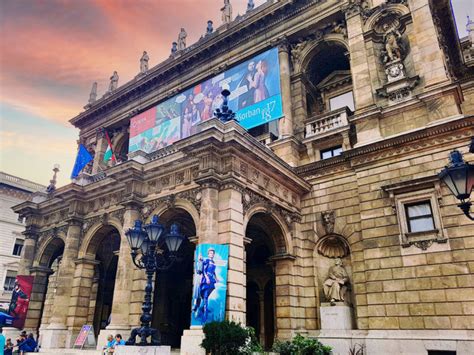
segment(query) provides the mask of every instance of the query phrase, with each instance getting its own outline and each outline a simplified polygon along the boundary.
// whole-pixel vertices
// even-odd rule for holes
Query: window
[[[341,155],[342,151],[342,146],[336,146],[334,147],[322,150],[321,151],[321,159],[326,159],[337,156]]]
[[[22,255],[21,254],[22,249],[24,244],[24,240],[20,239],[16,239],[15,242],[13,250],[13,255],[18,256]]]
[[[441,196],[439,180],[437,176],[422,177],[424,178],[413,179],[383,186],[382,189],[387,193],[392,203],[393,210],[397,216],[400,233],[400,243],[402,247],[402,255],[410,255],[422,252],[433,252],[449,250],[447,231],[443,227],[443,223],[440,208]]]
[[[347,106],[351,111],[355,111],[354,104],[353,93],[354,92],[350,91],[343,94],[330,98],[329,101],[330,110],[333,111],[340,108],[345,107]]]
[[[407,219],[407,223],[408,231],[411,233],[427,231],[431,231],[435,229],[433,215],[430,201],[422,201],[417,203],[405,204],[405,210]]]
[[[4,286],[4,290],[7,291],[12,291],[14,288],[16,277],[16,271],[7,270],[7,273],[5,279]]]

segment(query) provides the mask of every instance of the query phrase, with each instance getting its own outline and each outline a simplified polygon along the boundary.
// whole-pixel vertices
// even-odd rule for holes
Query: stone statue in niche
[[[402,40],[401,33],[397,30],[389,30],[384,34],[384,49],[381,54],[383,63],[387,63],[399,60],[402,60],[402,56],[404,55]],[[388,29],[388,24],[385,24],[386,27]]]
[[[181,28],[180,32],[178,36],[177,46],[177,50],[184,50],[186,47],[186,41],[187,33],[184,28]]]
[[[345,296],[349,283],[349,278],[347,273],[342,264],[342,260],[339,258],[335,258],[335,265],[329,269],[328,277],[324,283],[323,287],[325,296],[332,306],[336,305],[336,302],[345,302]]]

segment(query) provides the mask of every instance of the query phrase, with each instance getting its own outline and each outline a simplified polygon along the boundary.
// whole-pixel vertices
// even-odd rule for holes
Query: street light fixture
[[[474,220],[474,217],[470,215],[470,210],[472,203],[470,200],[470,195],[474,185],[474,165],[465,162],[463,158],[462,153],[457,150],[453,150],[449,156],[450,162],[438,175],[440,179],[445,183],[455,197],[462,202],[458,206],[469,219]],[[470,151],[474,153],[474,136],[471,140]]]
[[[138,345],[144,346],[151,345],[160,345],[160,335],[158,330],[150,327],[152,306],[153,276],[156,271],[169,269],[176,260],[177,253],[185,237],[180,233],[178,224],[174,223],[171,225],[170,232],[166,235],[162,236],[165,232],[165,227],[159,223],[158,215],[153,215],[151,223],[142,226],[142,221],[136,220],[133,228],[127,230],[125,234],[131,249],[131,254],[134,265],[141,269],[145,269],[147,280],[145,288],[145,295],[142,307],[143,312],[140,318],[141,326],[132,330],[130,338],[126,343],[128,345],[136,345],[136,336],[140,336],[141,340]],[[146,339],[151,336],[150,344]],[[165,250],[164,245],[166,245],[167,253]]]

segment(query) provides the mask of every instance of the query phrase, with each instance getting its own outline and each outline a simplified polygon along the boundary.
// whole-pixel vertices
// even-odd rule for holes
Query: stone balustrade
[[[311,117],[307,122],[305,126],[305,139],[308,138],[323,136],[334,133],[337,129],[347,127],[348,125],[348,116],[352,115],[352,111],[347,107],[342,108],[319,115]]]

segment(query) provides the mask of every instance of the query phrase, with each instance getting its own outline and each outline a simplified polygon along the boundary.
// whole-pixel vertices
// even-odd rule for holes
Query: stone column
[[[57,280],[56,282],[57,277],[58,265],[53,265],[51,270],[52,274],[49,275],[47,283],[47,288],[45,291],[43,309],[41,318],[40,323],[39,331],[40,335],[38,341],[41,346],[42,344],[42,334],[49,324],[52,312],[52,306],[53,308],[55,290],[57,286]],[[28,316],[27,319],[28,322]]]
[[[275,299],[276,337],[282,339],[288,339],[292,337],[292,329],[296,329],[292,323],[294,317],[292,310],[296,303],[296,296],[293,284],[293,258],[289,256],[282,256],[274,259],[275,265]]]
[[[201,204],[199,220],[197,228],[197,240],[193,240],[196,244],[213,243],[224,243],[218,238],[219,226],[219,191],[217,182],[211,178],[207,181],[199,181],[202,187],[201,192]],[[200,345],[204,337],[201,326],[191,326],[191,329],[185,329],[181,338],[181,355],[205,355],[204,349],[200,347]]]
[[[440,47],[436,30],[428,0],[409,0],[409,6],[412,14],[413,24],[413,32],[409,37],[414,65],[416,73],[425,81],[425,86],[430,86],[448,80],[446,72],[443,53]]]
[[[91,293],[95,272],[95,266],[100,262],[93,259],[83,258],[75,260],[76,267],[75,268],[74,279],[70,282],[71,292],[68,314],[67,324],[70,336],[69,339],[73,341],[77,336],[82,326],[87,323],[88,319]],[[66,346],[70,348],[73,344],[71,343]]]
[[[81,235],[82,233],[81,228],[82,224],[81,221],[75,218],[71,218],[68,222],[68,228],[63,255],[58,270],[56,292],[54,296],[54,301],[52,309],[52,315],[48,327],[43,331],[42,344],[42,348],[65,348],[68,336],[67,325],[67,321],[68,309],[71,296],[71,282],[74,278],[75,266],[75,261],[77,258]]]
[[[244,325],[246,324],[246,284],[244,258],[244,235],[242,194],[239,187],[234,186],[230,186],[222,189],[219,193],[219,243],[229,245],[229,257],[227,287],[227,301],[226,318]]]
[[[133,277],[136,267],[133,263],[132,258],[130,254],[131,250],[124,232],[133,226],[136,220],[141,218],[139,209],[141,204],[131,202],[126,204],[125,208],[123,230],[120,231],[121,239],[115,283],[111,316],[111,321],[105,330],[101,331],[99,335],[98,344],[104,343],[109,333],[120,333],[125,339],[129,337],[131,331],[130,316]]]
[[[264,298],[265,294],[264,290],[260,290],[262,291],[257,291],[257,293],[259,300],[259,315],[260,323],[259,321],[260,326],[259,333],[260,342],[264,347],[265,343],[265,300]]]
[[[279,130],[279,134],[280,138],[284,138],[289,137],[293,135],[293,120],[292,109],[291,90],[290,67],[290,63],[289,44],[286,38],[283,38],[278,45],[278,50],[280,73],[280,78],[281,94],[283,107],[283,111],[284,117],[280,119]]]
[[[105,133],[103,129],[98,129],[96,137],[96,146],[93,164],[92,170],[92,174],[97,174],[100,170],[100,166],[103,160],[104,154],[107,148],[107,140],[105,136]]]
[[[350,54],[350,63],[353,86],[353,91],[356,111],[360,110],[367,107],[375,104],[371,82],[369,65],[368,60],[368,56],[363,35],[363,21],[360,14],[360,10],[355,4],[345,12],[347,25],[349,50]]]
[[[87,324],[94,324],[94,319],[96,308],[97,303],[97,299],[99,284],[99,280],[101,280],[97,277],[97,273],[96,273],[92,282],[92,286],[90,291],[90,295],[89,308],[87,319]],[[100,329],[95,329],[96,332]]]
[[[30,268],[32,267],[33,261],[35,258],[36,252],[36,248],[38,236],[38,228],[34,225],[28,225],[23,233],[25,237],[24,245],[22,249],[21,256],[17,275],[30,275]]]
[[[44,302],[46,295],[48,283],[48,279],[49,275],[53,272],[51,269],[44,267],[34,267],[30,268],[30,275],[34,277],[34,281],[29,303],[27,315],[24,328],[35,333],[39,328],[41,319],[41,315]]]

